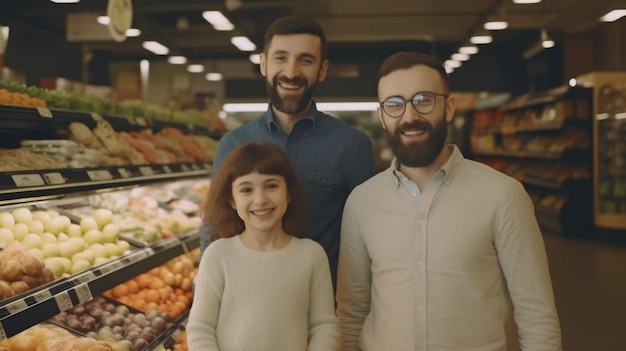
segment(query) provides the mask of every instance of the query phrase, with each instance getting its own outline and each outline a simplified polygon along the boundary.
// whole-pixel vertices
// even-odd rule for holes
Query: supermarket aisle
[[[592,240],[568,239],[545,233],[544,238],[549,259],[557,306],[561,321],[564,351],[626,351],[626,245],[614,245]]]

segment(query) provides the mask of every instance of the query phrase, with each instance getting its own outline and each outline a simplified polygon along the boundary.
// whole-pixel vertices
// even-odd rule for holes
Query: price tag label
[[[195,128],[196,127],[192,124],[188,124],[187,126],[190,131],[193,131]]]
[[[94,121],[98,122],[103,120],[103,118],[99,113],[93,112],[92,111],[91,115]]]
[[[135,118],[133,117],[128,117],[126,118],[128,122],[128,123],[132,125],[136,125],[137,123]]]
[[[48,108],[38,107],[37,106],[37,110],[40,116],[46,118],[51,118],[53,117],[51,112]]]
[[[136,120],[137,125],[142,126],[147,126],[148,124],[146,119],[142,117],[137,117]]]
[[[43,176],[44,179],[47,184],[63,184],[66,182],[64,177],[63,177],[61,173],[56,172],[54,173],[44,173]]]
[[[74,289],[78,298],[79,302],[79,303],[83,303],[92,299],[93,299],[93,296],[89,288],[88,284],[81,284]]]
[[[172,172],[171,168],[167,165],[164,165],[163,168],[164,172],[170,174],[168,173],[172,173]]]
[[[32,296],[37,303],[48,299],[52,297],[52,295],[50,291],[46,289],[39,292]]]
[[[145,248],[145,251],[148,256],[150,256],[154,255],[155,251],[151,248]]]
[[[71,282],[75,285],[83,284],[91,281],[95,279],[96,275],[91,271],[86,272],[76,276]]]
[[[122,178],[127,178],[131,177],[131,173],[126,169],[124,168],[120,168],[119,167],[118,172]]]
[[[183,241],[181,242],[184,253],[188,253],[189,251],[188,246],[186,241]]]
[[[7,310],[11,313],[9,314],[14,314],[27,308],[28,306],[26,302],[22,299],[20,299],[6,306]]]
[[[190,169],[188,165],[184,164],[181,167],[183,171],[187,172],[191,170]]]
[[[42,177],[38,174],[21,174],[19,175],[13,175],[11,176],[14,182],[17,187],[23,187],[40,186],[45,184],[45,183]]]
[[[90,179],[94,181],[106,180],[110,180],[114,178],[113,177],[111,173],[107,170],[90,170],[92,171],[87,171],[87,173]]]
[[[73,307],[73,304],[69,295],[67,291],[64,291],[54,296],[54,298],[60,311],[65,311]]]
[[[107,274],[118,269],[123,266],[122,262],[115,260],[116,261],[112,261],[104,265],[100,268],[100,270],[103,274]]]
[[[198,164],[193,164],[192,167],[193,170],[200,170],[200,168]]]
[[[142,260],[147,257],[147,254],[142,250],[138,250],[140,251],[131,252],[126,258],[132,263]]]
[[[7,338],[6,332],[5,332],[2,324],[0,322],[0,341],[6,340]]]
[[[145,166],[143,167],[139,167],[139,170],[141,174],[145,176],[149,176],[154,175],[154,170],[151,168],[153,167]]]
[[[174,237],[169,239],[168,239],[158,243],[156,245],[152,245],[158,250],[163,250],[172,248],[177,246],[181,244],[178,238]]]

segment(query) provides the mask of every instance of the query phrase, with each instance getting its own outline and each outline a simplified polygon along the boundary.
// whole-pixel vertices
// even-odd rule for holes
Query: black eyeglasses
[[[443,96],[447,98],[450,95],[437,93],[426,91],[415,93],[411,99],[407,100],[399,96],[393,96],[386,99],[382,102],[379,103],[384,112],[390,117],[397,118],[403,115],[405,111],[407,103],[410,103],[415,111],[422,114],[428,114],[434,110],[436,103],[436,98],[439,96]]]

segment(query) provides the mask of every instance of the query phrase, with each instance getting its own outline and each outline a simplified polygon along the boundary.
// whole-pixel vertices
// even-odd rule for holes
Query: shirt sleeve
[[[371,261],[367,253],[366,245],[358,228],[357,221],[351,211],[351,197],[349,197],[344,210],[342,222],[338,272],[337,306],[339,341],[339,350],[344,351],[360,351],[359,340],[363,324],[370,311],[371,291]]]
[[[309,339],[307,351],[331,351],[336,349],[337,341],[337,318],[335,314],[333,290],[328,260],[321,246],[316,243],[315,246],[316,252],[311,281],[310,288],[309,323]]]
[[[562,350],[561,334],[545,248],[542,235],[535,217],[533,202],[519,182],[515,182],[509,189],[501,204],[496,223],[496,248],[499,260],[504,274],[514,307],[514,315],[518,329],[520,346],[523,351],[533,351]]]
[[[208,250],[200,262],[195,288],[193,301],[186,328],[188,339],[188,346],[190,351],[219,351],[218,346],[216,332],[218,318],[224,285],[224,276],[217,258],[215,250]]]

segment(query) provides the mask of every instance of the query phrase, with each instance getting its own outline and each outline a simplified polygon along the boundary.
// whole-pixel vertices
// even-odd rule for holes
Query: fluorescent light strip
[[[141,44],[145,49],[154,53],[154,54],[161,55],[166,55],[169,53],[169,49],[165,46],[155,41],[145,41]]]
[[[129,37],[137,37],[141,35],[141,31],[139,29],[135,28],[130,28],[126,30],[126,36]]]
[[[600,21],[607,22],[613,22],[625,16],[626,16],[626,9],[616,9],[609,12],[600,18]]]
[[[542,43],[542,47],[548,49],[546,48],[550,48],[554,47],[555,43],[554,40],[549,39],[547,40],[543,40]]]
[[[256,45],[246,37],[244,36],[236,36],[231,38],[231,43],[239,49],[239,50],[244,51],[252,51],[256,50]]]
[[[469,60],[470,56],[468,54],[460,53],[456,53],[451,55],[451,59],[457,61],[465,61]]]
[[[444,64],[445,67],[458,68],[462,65],[461,62],[454,60],[446,60]]]
[[[110,22],[110,18],[107,16],[98,16],[97,18],[97,22],[103,25],[108,25]]]
[[[514,3],[519,4],[534,4],[539,3],[542,1],[540,0],[513,0]]]
[[[249,56],[249,60],[254,64],[260,64],[260,54],[252,54]]]
[[[50,0],[51,2],[61,4],[67,4],[76,3],[80,2],[80,0]]]
[[[207,74],[206,74],[205,78],[209,81],[220,81],[224,78],[223,77],[221,73],[212,72]]]
[[[626,113],[622,112],[623,113],[619,113],[615,114],[615,119],[626,119]]]
[[[341,102],[335,103],[331,102],[323,103],[321,102],[316,104],[317,109],[321,111],[376,111],[379,105],[377,102]],[[262,112],[266,111],[268,107],[268,103],[228,103],[223,105],[223,111],[231,113],[240,112]]]
[[[230,31],[234,29],[234,25],[219,11],[204,11],[202,14],[203,18],[213,26],[215,30],[222,31]]]

